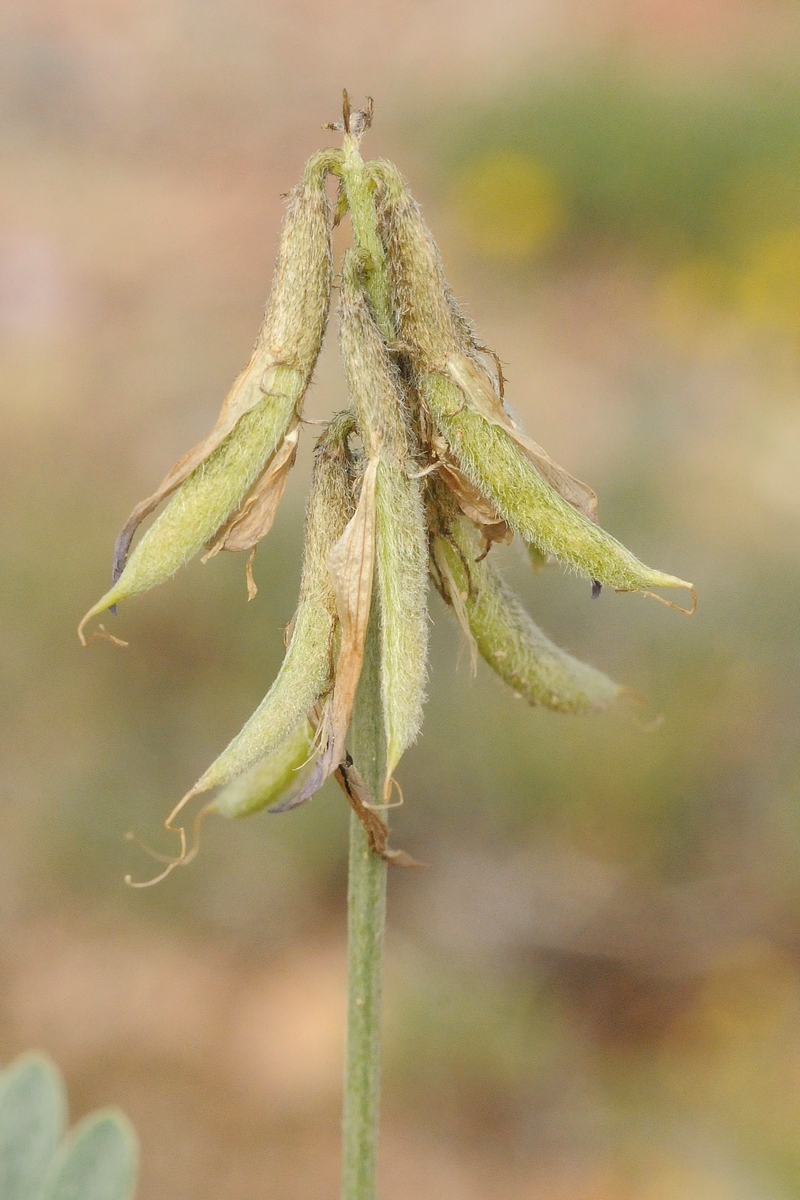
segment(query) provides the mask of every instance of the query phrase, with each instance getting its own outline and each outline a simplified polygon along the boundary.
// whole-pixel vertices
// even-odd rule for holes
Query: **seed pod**
[[[335,596],[339,628],[339,646],[332,689],[323,706],[318,734],[319,745],[314,767],[303,786],[287,806],[294,807],[310,799],[342,764],[346,756],[345,745],[365,656],[372,599],[375,556],[375,538],[376,478],[379,459],[374,455],[368,459],[361,479],[359,499],[354,513],[343,533],[328,554],[327,565]],[[271,811],[284,811],[284,805],[278,805]]]
[[[546,482],[503,431],[465,404],[457,387],[446,378],[429,376],[422,382],[421,393],[461,469],[482,493],[489,498],[509,525],[543,552],[574,568],[588,578],[622,591],[648,591],[654,587],[694,589],[690,583],[645,566],[618,541],[580,513]]]
[[[386,265],[385,249],[378,229],[370,167],[362,159],[359,148],[360,133],[348,134],[343,140],[341,175],[341,182],[350,214],[355,245],[362,256],[362,282],[370,298],[373,315],[385,339],[392,342],[396,336],[391,309],[390,281]]]
[[[692,587],[680,579],[648,568],[595,524],[596,498],[592,490],[565,471],[515,425],[504,408],[501,397],[483,365],[472,330],[459,311],[445,279],[439,252],[418,208],[395,167],[387,162],[370,164],[380,191],[381,227],[392,277],[393,299],[399,335],[412,364],[417,390],[461,471],[511,527],[539,549],[595,580],[623,591],[647,591],[654,587]]]
[[[337,618],[336,599],[328,571],[327,559],[333,546],[339,541],[353,512],[353,505],[347,439],[354,427],[352,413],[342,413],[333,421],[318,443],[307,510],[303,569],[299,602],[289,645],[282,665],[270,691],[237,736],[208,769],[185,799],[226,783],[272,753],[294,732],[320,698],[329,691],[332,681],[333,636]]]
[[[304,720],[288,738],[270,755],[230,782],[214,799],[207,811],[231,818],[239,818],[257,813],[270,806],[278,804],[283,808],[291,806],[292,799],[300,790],[313,769],[315,729],[308,720]]]
[[[376,563],[381,622],[381,671],[383,708],[387,742],[386,784],[406,747],[415,739],[421,726],[426,672],[427,636],[427,535],[420,483],[413,475],[417,465],[413,457],[414,442],[403,385],[374,319],[361,282],[358,253],[350,251],[343,264],[340,309],[340,343],[352,406],[367,452],[378,456],[376,483]]]
[[[325,151],[309,160],[301,183],[292,193],[278,253],[273,285],[265,316],[251,359],[228,393],[213,431],[171,469],[155,493],[136,506],[118,539],[114,559],[113,586],[82,620],[81,630],[90,617],[167,579],[215,535],[237,511],[249,512],[269,485],[264,482],[273,458],[293,428],[320,349],[327,318],[332,275],[332,214],[325,187],[325,175],[340,162],[339,152]],[[137,527],[168,495],[178,491],[169,505],[151,527],[128,562],[128,550]],[[253,533],[267,532],[262,523],[250,526]]]
[[[483,414],[500,424],[521,447],[544,477],[566,499],[591,519],[596,517],[597,498],[592,489],[572,476],[549,457],[544,450],[517,427],[503,407],[503,377],[497,357],[478,343],[473,329],[461,312],[445,278],[441,255],[418,207],[393,163],[382,161],[370,164],[379,192],[381,233],[387,245],[396,320],[404,351],[409,355],[416,377],[420,379],[431,373],[467,370],[480,379],[492,399],[492,412]],[[482,354],[494,358],[497,371],[496,389],[486,370]]]
[[[397,168],[387,160],[375,160],[368,165],[377,185],[377,197],[380,230],[389,263],[394,313],[399,336],[417,374],[441,368],[450,356],[474,345],[474,334],[458,308],[446,280],[439,251],[419,209]]]
[[[547,555],[542,552],[538,547],[532,543],[528,542],[525,546],[529,561],[535,573],[539,573],[547,564],[549,560]]]
[[[602,710],[622,694],[623,689],[602,673],[558,648],[534,623],[525,609],[487,560],[481,558],[480,540],[475,529],[465,517],[456,514],[448,521],[446,535],[434,537],[431,554],[435,565],[434,578],[443,597],[452,607],[478,652],[501,679],[534,706],[543,706],[558,712],[576,714]]]

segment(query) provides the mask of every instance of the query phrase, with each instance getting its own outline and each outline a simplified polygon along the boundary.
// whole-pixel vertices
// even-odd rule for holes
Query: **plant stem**
[[[351,811],[348,896],[348,1016],[343,1119],[343,1177],[342,1200],[375,1200],[380,1096],[380,1030],[384,931],[385,927],[387,862],[370,849],[366,833],[356,814]],[[390,345],[395,337],[391,306],[389,275],[385,252],[379,235],[374,194],[359,148],[359,137],[346,132],[343,142],[342,178],[348,202],[355,244],[366,256],[364,282],[379,328]],[[364,658],[350,731],[350,745],[354,762],[374,799],[382,795],[386,753],[381,687],[380,609],[377,593],[373,597]]]
[[[383,942],[385,922],[387,862],[370,849],[364,828],[355,813],[351,811],[348,898],[348,1016],[343,1118],[343,1175],[342,1200],[375,1200],[378,1135],[379,1131],[380,1035]],[[377,605],[373,604],[365,656],[350,730],[353,759],[373,796],[380,796],[384,771],[385,741],[381,706],[379,620]]]

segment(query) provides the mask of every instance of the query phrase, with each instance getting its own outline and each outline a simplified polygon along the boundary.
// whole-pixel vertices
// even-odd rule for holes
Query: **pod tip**
[[[688,616],[692,616],[696,612],[698,601],[697,593],[693,584],[670,576],[663,577],[670,582],[659,582],[658,586],[677,588],[683,588],[690,592],[692,600],[691,607],[683,607],[654,592],[646,591],[641,594],[657,600],[666,606]]]
[[[85,629],[89,621],[94,617],[107,610],[114,608],[117,602],[123,598],[119,593],[118,587],[114,586],[86,613],[80,622],[77,632],[81,645],[85,648],[93,638],[100,637],[119,645],[124,646],[128,644],[108,633],[101,624],[99,633],[94,633],[87,638]]]
[[[667,607],[689,616],[694,615],[698,604],[698,598],[696,588],[692,583],[680,579],[676,577],[658,572],[652,572],[649,581],[653,587],[685,589],[690,593],[692,598],[691,607],[687,608],[673,602],[651,590],[634,588],[615,588],[617,593],[623,592],[636,591],[643,596],[655,599]]]

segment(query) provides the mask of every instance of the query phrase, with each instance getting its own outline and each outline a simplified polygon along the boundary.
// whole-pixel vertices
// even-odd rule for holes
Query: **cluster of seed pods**
[[[325,334],[333,279],[333,227],[349,210],[355,241],[340,265],[339,338],[351,405],[332,419],[317,443],[307,508],[301,589],[282,666],[261,705],[170,815],[168,829],[183,806],[200,793],[222,788],[207,810],[236,818],[259,810],[284,811],[310,798],[335,773],[352,800],[359,785],[345,748],[371,615],[378,621],[383,728],[386,741],[385,803],[400,756],[420,731],[426,683],[429,576],[461,624],[473,651],[529,703],[572,714],[601,710],[625,690],[601,673],[559,649],[538,628],[491,563],[491,546],[520,536],[535,564],[555,559],[600,587],[651,594],[653,588],[692,588],[689,583],[646,566],[597,524],[595,494],[558,465],[520,428],[505,408],[502,371],[460,312],[445,279],[439,251],[401,174],[388,161],[363,162],[358,145],[372,112],[351,112],[345,101],[343,148],[313,155],[289,201],[266,315],[250,361],[229,392],[212,433],[174,466],[157,490],[135,508],[116,544],[112,587],[82,619],[80,637],[89,619],[164,581],[204,547],[204,561],[222,550],[248,551],[248,593],[253,596],[252,556],[274,519],[297,450],[303,402]],[[140,521],[169,500],[130,555],[129,548]],[[339,179],[339,202],[332,206],[325,184],[329,174]],[[174,863],[189,861],[182,827],[183,853]]]

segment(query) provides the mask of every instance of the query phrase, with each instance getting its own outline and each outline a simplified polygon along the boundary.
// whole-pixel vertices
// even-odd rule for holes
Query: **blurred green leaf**
[[[64,1132],[66,1121],[66,1101],[64,1085],[59,1072],[49,1059],[39,1054],[26,1054],[15,1061],[0,1076],[0,1196],[5,1200],[33,1200],[39,1193]]]
[[[135,1186],[138,1154],[136,1134],[124,1114],[112,1109],[98,1111],[85,1118],[63,1143],[67,1114],[66,1092],[60,1072],[48,1058],[38,1053],[30,1053],[19,1058],[0,1074],[0,1200],[131,1200]]]
[[[60,1152],[58,1161],[42,1194],[42,1200],[129,1200],[133,1195],[136,1181],[137,1155],[136,1135],[123,1113],[110,1109],[92,1114],[77,1126]]]

